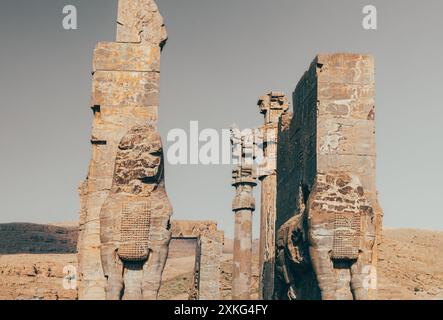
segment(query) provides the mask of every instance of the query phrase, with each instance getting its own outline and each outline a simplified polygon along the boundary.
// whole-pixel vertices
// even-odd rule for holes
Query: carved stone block
[[[278,252],[279,258],[276,268],[280,271],[275,282],[276,296],[303,299],[366,299],[370,290],[368,283],[368,270],[375,270],[377,262],[377,246],[380,234],[382,212],[378,204],[375,180],[375,90],[374,59],[364,54],[319,54],[299,82],[293,94],[294,113],[290,121],[282,119],[280,127],[277,162],[277,229],[286,228],[287,222],[298,216],[306,222],[298,234],[306,234],[308,238],[295,245],[297,237],[283,243]],[[306,248],[304,259],[310,262],[310,268],[302,268],[291,259],[291,247]]]

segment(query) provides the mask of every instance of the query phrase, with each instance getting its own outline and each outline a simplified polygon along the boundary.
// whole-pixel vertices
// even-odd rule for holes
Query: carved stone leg
[[[361,253],[359,258],[351,267],[351,289],[355,300],[367,300],[370,283],[372,255],[372,249],[371,249],[374,244],[374,239],[365,239],[365,246]]]
[[[351,289],[355,300],[367,300],[368,289],[365,285],[366,280],[369,275],[370,268],[365,269],[365,266],[361,263],[360,259],[356,262],[355,262],[351,268]]]
[[[132,263],[130,262],[125,262],[124,278],[125,288],[124,293],[123,300],[142,300],[142,283],[143,267],[143,263],[137,262]]]
[[[106,300],[120,300],[121,298],[124,286],[123,275],[123,263],[118,257],[116,253],[116,248],[111,245],[103,244],[101,250],[102,263],[106,279],[106,286],[105,290],[106,294]]]
[[[152,243],[151,247],[151,251],[148,260],[145,264],[144,267],[142,283],[142,290],[143,300],[157,300],[159,291],[161,285],[161,281],[163,272],[166,262],[169,250],[169,245],[171,238],[171,231],[164,229],[163,233],[162,240],[156,241]]]
[[[276,266],[278,277],[279,282],[275,291],[276,296],[275,296],[277,300],[297,300],[297,294],[292,282],[288,268],[288,261],[287,261],[284,249],[278,247],[276,258],[277,262]]]
[[[320,288],[322,300],[336,300],[336,282],[334,270],[333,263],[330,258],[328,250],[320,249],[314,247],[310,247],[310,252],[313,268],[317,278],[319,288]]]

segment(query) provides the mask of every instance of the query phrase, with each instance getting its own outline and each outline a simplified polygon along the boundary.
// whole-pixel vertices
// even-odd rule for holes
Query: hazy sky
[[[167,132],[173,128],[189,129],[189,121],[198,119],[201,128],[227,129],[233,122],[244,128],[261,125],[263,121],[256,106],[258,97],[272,90],[281,90],[290,95],[302,74],[317,53],[342,51],[370,53],[376,58],[378,183],[386,227],[407,227],[443,230],[443,214],[440,202],[443,196],[443,147],[443,112],[441,98],[443,83],[442,0],[376,0],[159,0],[158,4],[168,26],[169,40],[162,57],[161,101],[159,126],[165,143]],[[113,41],[115,34],[116,0],[0,0],[0,149],[1,154],[0,179],[0,222],[26,221],[31,222],[71,221],[78,219],[79,201],[76,187],[85,178],[90,157],[89,142],[92,114],[89,108],[92,51],[97,41]],[[230,166],[171,166],[166,167],[167,189],[175,210],[174,219],[215,219],[231,237],[233,228],[231,172]],[[69,3],[78,8],[79,30],[67,31],[62,28],[62,8]],[[378,31],[367,31],[362,28],[362,8],[368,4],[376,5],[378,12]]]

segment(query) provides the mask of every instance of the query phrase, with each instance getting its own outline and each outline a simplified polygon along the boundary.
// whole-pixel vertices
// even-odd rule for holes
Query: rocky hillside
[[[76,255],[72,253],[75,248],[75,226],[65,225],[66,230],[61,230],[62,226],[38,226],[26,224],[0,225],[0,299],[75,299],[76,291],[63,289],[63,268],[70,265],[76,266]],[[384,231],[384,242],[380,249],[379,280],[379,299],[443,299],[443,232],[426,231],[422,230],[389,229]],[[167,263],[160,295],[162,299],[185,299],[192,282],[192,275],[195,259],[195,243],[187,240],[176,240],[171,243],[170,256]],[[229,299],[231,291],[232,267],[232,240],[226,239],[222,265],[221,284],[223,298]],[[253,296],[257,298],[258,276],[258,262],[254,253],[253,282]],[[257,241],[253,248],[257,251]]]
[[[9,224],[0,224],[0,254],[33,253],[75,253],[78,234],[78,230],[77,226],[72,224],[64,225],[43,225],[27,223],[13,223]]]

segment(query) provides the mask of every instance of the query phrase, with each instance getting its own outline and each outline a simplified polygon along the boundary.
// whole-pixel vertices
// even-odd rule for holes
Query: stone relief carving
[[[117,300],[121,298],[135,300],[144,299],[148,300],[157,299],[162,274],[168,254],[168,246],[171,238],[170,223],[172,208],[165,191],[164,176],[163,151],[160,137],[153,127],[147,126],[136,126],[125,135],[118,147],[113,185],[111,191],[102,208],[100,215],[101,228],[100,232],[102,265],[107,282],[106,287],[106,299]]]

